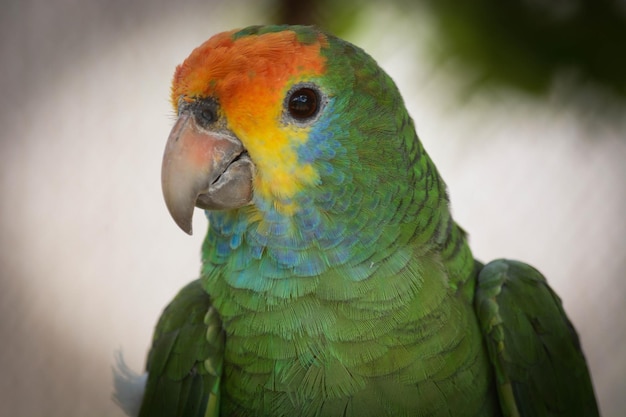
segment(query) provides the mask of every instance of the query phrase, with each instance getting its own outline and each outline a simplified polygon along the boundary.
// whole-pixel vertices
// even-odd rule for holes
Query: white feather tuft
[[[115,351],[115,359],[116,363],[113,369],[114,384],[113,401],[130,417],[137,417],[139,412],[145,389],[148,373],[138,374],[127,366],[124,360],[121,350]]]

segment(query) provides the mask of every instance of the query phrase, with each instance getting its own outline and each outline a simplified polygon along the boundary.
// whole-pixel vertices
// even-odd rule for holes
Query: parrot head
[[[199,47],[176,69],[171,90],[171,100],[178,118],[168,138],[162,165],[162,188],[168,210],[180,228],[191,235],[193,207],[214,211],[224,211],[250,206],[291,217],[314,201],[329,206],[331,199],[336,210],[339,205],[349,206],[352,199],[365,200],[377,195],[376,202],[390,199],[410,183],[417,138],[395,85],[370,56],[355,46],[311,27],[297,26],[256,26],[215,35]]]

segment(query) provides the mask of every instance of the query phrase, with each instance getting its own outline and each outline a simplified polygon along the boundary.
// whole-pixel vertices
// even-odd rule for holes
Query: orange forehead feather
[[[234,39],[235,31],[225,32],[214,36],[193,51],[189,57],[176,69],[172,87],[172,104],[176,107],[180,96],[191,98],[214,96],[224,104],[237,96],[255,94],[261,86],[264,95],[280,94],[287,80],[300,74],[313,75],[323,73],[325,59],[320,54],[320,48],[326,45],[325,35],[319,34],[316,42],[308,43],[301,42],[294,31],[285,30],[278,32],[265,33],[260,35],[249,35]]]
[[[295,209],[291,203],[278,203],[277,198],[289,198],[306,184],[316,183],[318,175],[311,165],[299,166],[294,146],[307,140],[305,129],[281,123],[281,115],[286,90],[296,82],[324,74],[326,58],[319,52],[328,45],[325,35],[309,31],[299,38],[294,30],[285,29],[280,31],[257,34],[243,34],[235,31],[218,34],[194,50],[188,58],[176,69],[172,87],[172,104],[176,108],[181,97],[190,101],[198,98],[211,97],[217,100],[230,129],[241,141],[256,165],[255,194],[273,200],[276,208],[288,213]]]

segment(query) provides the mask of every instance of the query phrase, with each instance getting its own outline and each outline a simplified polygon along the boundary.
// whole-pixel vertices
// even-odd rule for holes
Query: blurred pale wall
[[[199,266],[199,250],[205,220],[197,212],[193,239],[178,230],[168,216],[160,195],[159,174],[162,149],[173,120],[167,100],[172,69],[199,43],[218,31],[260,22],[258,11],[244,1],[219,2],[27,0],[3,4],[0,19],[0,280],[0,370],[0,417],[121,416],[110,400],[112,352],[122,346],[129,364],[141,369],[154,324],[162,308],[182,285],[196,276]],[[424,54],[418,43],[408,44],[399,40],[416,22],[398,22],[396,13],[380,11],[364,15],[362,28],[350,38],[374,55],[393,75],[405,95],[423,141],[449,185],[455,217],[470,233],[475,254],[483,260],[504,256],[522,259],[540,267],[560,294],[583,340],[605,416],[618,416],[626,406],[624,301],[626,293],[625,212],[626,145],[624,124],[590,126],[564,108],[530,99],[476,99],[461,107],[452,104],[449,82],[457,69],[452,65],[436,71],[426,62],[414,58]],[[427,38],[429,25],[425,20],[417,32]]]

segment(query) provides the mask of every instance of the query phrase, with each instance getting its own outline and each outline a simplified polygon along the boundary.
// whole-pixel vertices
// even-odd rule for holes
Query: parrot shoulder
[[[129,415],[157,417],[161,416],[176,417],[217,417],[219,413],[220,385],[224,344],[224,338],[220,318],[211,304],[210,298],[203,288],[199,279],[184,287],[164,310],[155,329],[152,346],[147,359],[147,376],[143,376],[145,383],[145,391],[139,408],[132,395],[121,393],[121,389],[132,390],[133,382],[142,377],[133,373],[127,367],[118,365],[118,373],[124,381],[116,386],[114,398],[122,407]]]
[[[500,259],[486,265],[479,271],[475,303],[475,307],[496,378],[503,416],[599,416],[590,376],[577,334],[565,313],[560,299],[550,287],[542,274],[530,266],[520,262]]]

